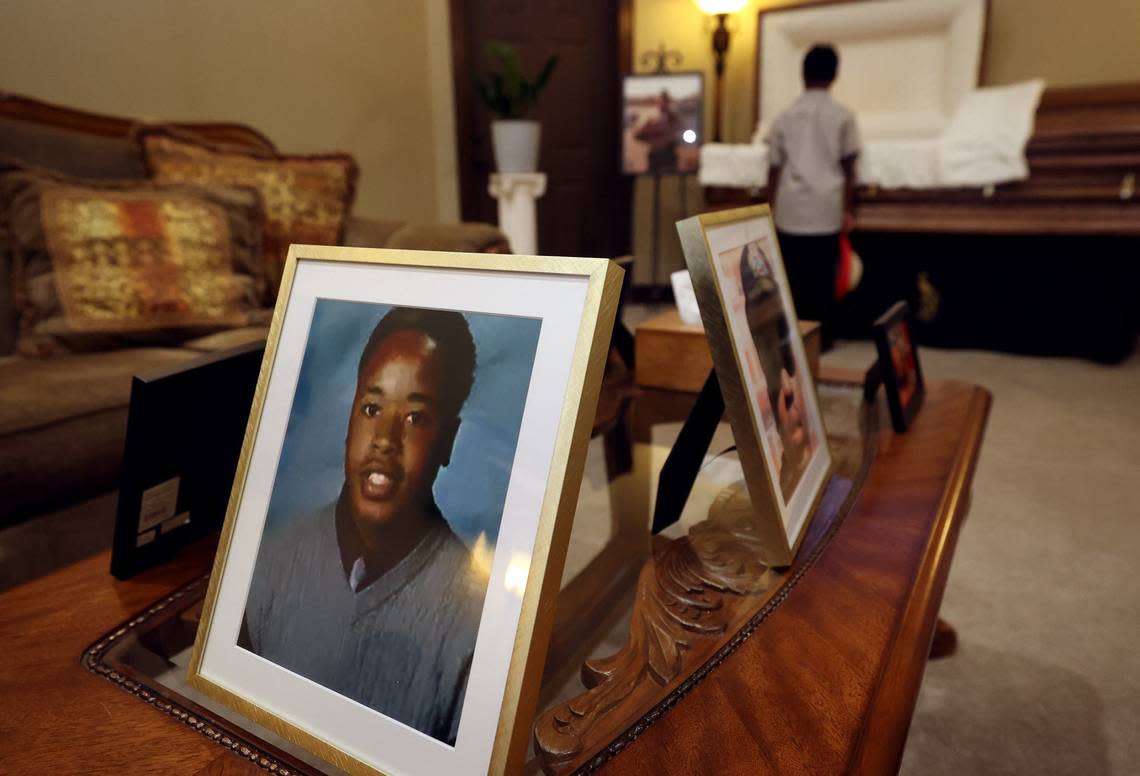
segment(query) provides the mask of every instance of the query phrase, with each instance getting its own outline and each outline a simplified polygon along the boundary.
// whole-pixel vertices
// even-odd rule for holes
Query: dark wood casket
[[[865,263],[864,284],[847,302],[844,316],[846,333],[859,334],[866,321],[898,298],[911,298],[919,315],[919,336],[932,345],[994,348],[1025,353],[1082,356],[1108,362],[1120,360],[1133,350],[1140,321],[1136,296],[1140,280],[1140,200],[1135,191],[1140,162],[1140,86],[1047,90],[1038,112],[1035,132],[1027,148],[1029,179],[981,190],[901,191],[861,190],[853,243]]]

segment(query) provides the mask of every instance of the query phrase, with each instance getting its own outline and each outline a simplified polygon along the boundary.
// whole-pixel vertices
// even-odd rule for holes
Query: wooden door
[[[463,219],[497,223],[497,205],[487,192],[488,177],[494,170],[490,128],[491,114],[476,97],[472,78],[489,67],[481,49],[486,40],[498,40],[514,45],[527,72],[533,76],[549,56],[557,54],[560,62],[531,116],[542,123],[539,169],[548,175],[547,193],[537,203],[538,251],[545,255],[568,255],[612,258],[629,252],[631,184],[620,172],[620,76],[629,69],[630,0],[451,0],[461,204]]]

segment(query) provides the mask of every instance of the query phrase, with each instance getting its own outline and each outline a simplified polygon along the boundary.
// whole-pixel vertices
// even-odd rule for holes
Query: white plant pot
[[[494,120],[492,124],[492,139],[497,170],[501,173],[532,173],[537,171],[537,165],[541,128],[539,122],[531,120]]]

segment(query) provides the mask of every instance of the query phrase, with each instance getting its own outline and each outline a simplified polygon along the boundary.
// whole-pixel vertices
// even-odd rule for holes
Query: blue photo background
[[[470,547],[483,531],[491,547],[495,546],[542,322],[538,319],[479,313],[464,313],[477,348],[474,386],[461,412],[461,423],[449,465],[441,470],[433,487],[437,503],[453,529]],[[353,401],[360,353],[375,326],[392,305],[319,299],[315,308],[270,501],[266,531],[278,530],[296,518],[334,502],[342,486],[346,432]]]

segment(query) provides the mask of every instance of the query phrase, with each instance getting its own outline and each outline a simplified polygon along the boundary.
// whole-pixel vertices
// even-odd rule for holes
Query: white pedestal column
[[[499,225],[508,238],[513,252],[522,255],[537,255],[536,218],[536,200],[546,192],[547,175],[543,173],[497,173],[490,176],[488,192],[497,200]]]

